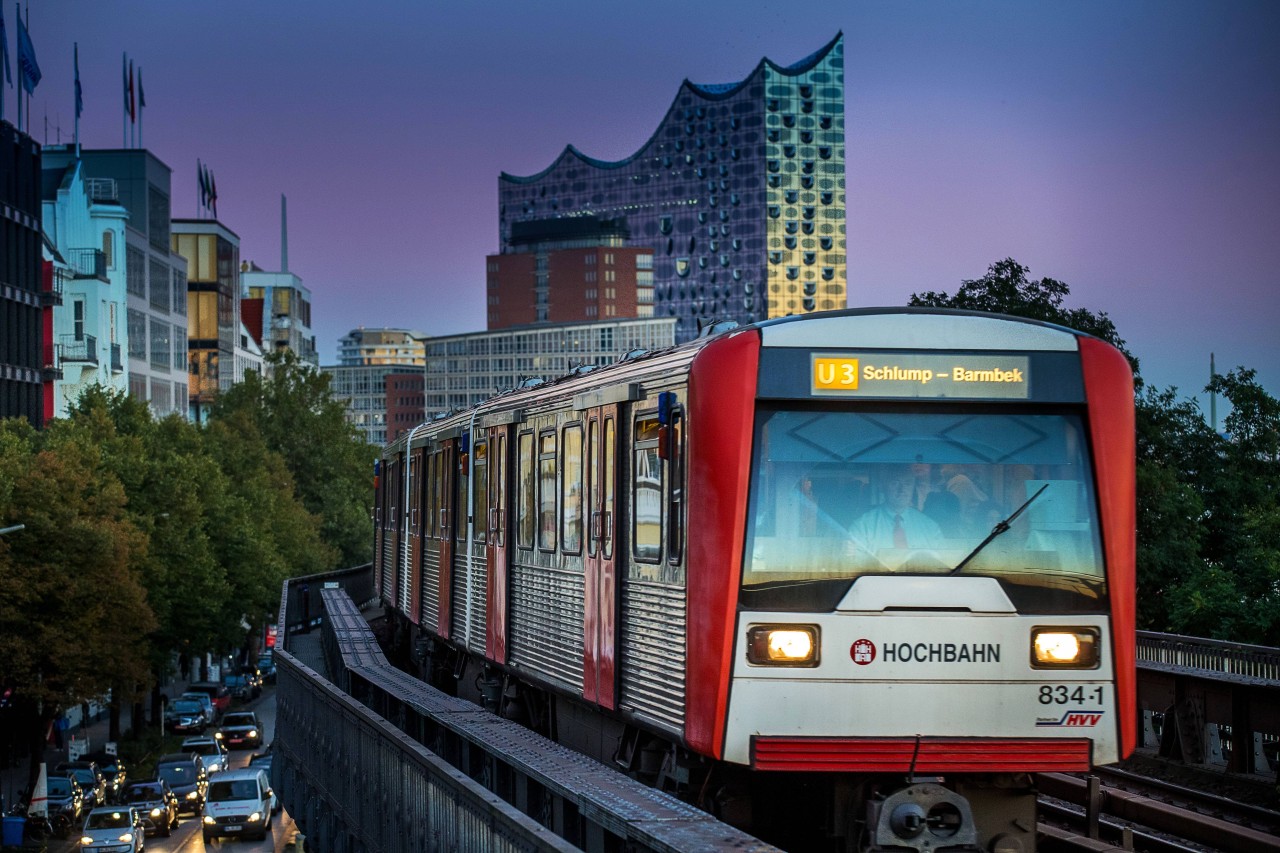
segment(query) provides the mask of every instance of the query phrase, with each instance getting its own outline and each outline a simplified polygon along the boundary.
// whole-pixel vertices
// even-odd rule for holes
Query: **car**
[[[232,748],[259,748],[263,740],[263,732],[262,727],[255,713],[251,712],[239,711],[224,715],[221,726],[215,736],[228,750]]]
[[[173,733],[204,732],[211,721],[211,717],[204,704],[197,699],[183,698],[178,698],[169,703],[164,716],[166,728]]]
[[[125,763],[117,756],[104,751],[95,751],[81,755],[80,761],[92,761],[97,764],[104,778],[106,785],[106,801],[113,803],[118,801],[118,796],[127,783],[127,768]]]
[[[251,673],[228,675],[224,677],[224,685],[236,699],[242,702],[247,702],[261,695],[262,688],[257,676]]]
[[[55,772],[74,777],[79,783],[82,789],[85,809],[97,808],[106,804],[106,783],[105,778],[94,761],[78,761],[62,762],[55,767]]]
[[[125,787],[121,793],[122,805],[130,805],[138,810],[146,832],[168,837],[179,824],[179,799],[167,782],[162,779],[153,779],[132,783]]]
[[[203,837],[206,845],[216,836],[239,835],[262,840],[271,832],[274,795],[265,772],[260,769],[249,768],[218,773],[211,776],[207,799],[203,810],[202,823]]]
[[[216,737],[189,737],[183,741],[180,748],[183,752],[200,754],[206,773],[210,774],[228,769],[228,754],[227,749]]]
[[[201,705],[208,723],[212,724],[216,722],[221,713],[209,695],[199,691],[188,691],[181,694],[180,699],[188,701],[195,701]]]
[[[102,851],[142,853],[144,846],[144,830],[142,820],[136,808],[125,806],[107,806],[91,810],[84,822],[79,847],[83,851]]]
[[[84,813],[84,798],[83,791],[79,783],[74,777],[63,775],[49,775],[47,779],[48,810],[51,820],[55,814],[64,814],[72,825],[78,824]]]
[[[188,685],[187,693],[200,692],[209,696],[215,709],[213,718],[214,722],[228,709],[231,703],[231,695],[222,684],[215,682],[196,682]]]
[[[259,657],[256,665],[265,683],[274,684],[276,680],[276,668],[273,654],[268,653]]]
[[[156,776],[167,783],[178,798],[180,812],[190,812],[194,815],[199,815],[204,803],[208,778],[201,756],[196,753],[173,753],[162,756],[157,762]]]

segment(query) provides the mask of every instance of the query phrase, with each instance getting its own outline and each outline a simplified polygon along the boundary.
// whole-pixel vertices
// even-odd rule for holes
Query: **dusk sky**
[[[723,84],[744,79],[763,57],[789,65],[845,33],[849,304],[902,306],[914,291],[955,289],[1006,256],[1071,286],[1070,306],[1108,312],[1140,361],[1146,381],[1193,396],[1207,381],[1211,351],[1221,373],[1237,365],[1255,368],[1271,394],[1280,393],[1280,70],[1280,3],[1275,0],[1039,0],[703,2],[427,2],[31,0],[30,29],[43,77],[30,102],[36,140],[70,142],[73,122],[72,45],[78,41],[85,108],[79,136],[85,148],[122,147],[121,53],[144,71],[143,144],[173,169],[173,216],[197,217],[197,157],[217,176],[220,221],[241,237],[241,257],[271,271],[280,265],[280,195],[289,197],[289,266],[313,293],[313,325],[323,364],[335,363],[337,338],[358,325],[414,328],[433,335],[484,329],[484,257],[498,249],[498,173],[532,174],[549,166],[568,143],[599,159],[623,159],[644,145],[684,80]],[[13,1],[4,4],[12,52],[15,29]],[[5,119],[16,120],[14,88],[5,94]]]

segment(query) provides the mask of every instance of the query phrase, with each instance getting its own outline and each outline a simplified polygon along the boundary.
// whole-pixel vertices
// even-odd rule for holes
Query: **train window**
[[[460,540],[465,538],[467,534],[466,514],[468,507],[468,490],[470,486],[470,464],[469,453],[459,448],[456,466],[457,472],[452,504],[454,508],[452,533],[455,539]]]
[[[423,535],[429,537],[437,536],[438,522],[439,494],[439,451],[429,454],[426,481],[425,515],[423,526]]]
[[[1105,609],[1107,595],[1090,461],[1083,423],[1077,415],[981,412],[875,412],[836,410],[761,411],[757,420],[743,586],[745,605],[770,609],[836,606],[854,578],[864,574],[902,573],[948,575],[958,568],[965,575],[994,577],[1019,611],[1042,613],[1096,612]],[[997,525],[1017,514],[1006,530],[990,538]]]
[[[660,428],[656,413],[636,418],[634,434],[634,466],[632,472],[632,530],[633,554],[636,560],[644,562],[655,562],[661,559],[662,537],[662,517],[663,467],[659,452]]]
[[[668,525],[667,558],[669,563],[678,564],[682,559],[684,502],[683,479],[683,411],[676,407],[671,415],[669,458],[670,474]]]
[[[601,545],[602,557],[606,559],[612,558],[614,550],[615,487],[616,443],[615,419],[609,416],[604,423],[603,450],[603,484],[604,488],[603,501],[603,536]]]
[[[507,504],[507,435],[502,433],[497,436],[497,445],[493,460],[493,470],[491,474],[493,484],[490,514],[485,519],[492,518],[492,522],[486,522],[488,527],[493,531],[496,546],[505,546],[505,515]]]
[[[476,444],[474,450],[474,480],[472,486],[473,539],[482,543],[486,540],[488,512],[488,475],[489,471],[488,450],[488,443],[482,442]]]
[[[556,545],[556,436],[553,430],[539,435],[538,518],[538,545],[541,550],[553,551]]]
[[[561,548],[564,553],[576,554],[581,552],[583,519],[582,510],[583,499],[582,484],[582,428],[580,424],[571,424],[563,430],[561,469],[561,489],[562,513]]]
[[[531,549],[534,542],[535,516],[535,484],[533,456],[533,433],[525,432],[518,436],[518,490],[517,505],[517,547]]]
[[[590,519],[587,532],[587,556],[597,557],[600,547],[600,539],[603,533],[600,512],[600,507],[602,502],[600,472],[599,420],[590,418],[587,429],[586,470],[588,502],[587,509]]]

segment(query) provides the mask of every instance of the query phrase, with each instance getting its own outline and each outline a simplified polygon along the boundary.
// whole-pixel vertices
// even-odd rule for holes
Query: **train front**
[[[761,327],[737,606],[729,689],[723,705],[723,758],[751,768],[755,785],[778,810],[799,809],[816,796],[830,797],[860,849],[1029,851],[1035,848],[1034,772],[1083,770],[1129,755],[1135,743],[1133,636],[1134,537],[1132,375],[1121,353],[1101,341],[1048,325],[966,313],[852,313]]]

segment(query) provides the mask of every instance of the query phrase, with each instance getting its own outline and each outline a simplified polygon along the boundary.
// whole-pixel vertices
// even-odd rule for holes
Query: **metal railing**
[[[86,191],[91,201],[96,202],[118,202],[118,196],[117,181],[113,178],[85,178]]]
[[[98,358],[96,337],[91,335],[84,335],[78,338],[73,334],[60,335],[61,359],[62,363],[77,362],[85,362],[97,365],[99,362]]]
[[[105,253],[101,249],[85,248],[73,248],[68,250],[67,256],[75,278],[96,278],[107,282],[107,270]]]
[[[1280,649],[1171,634],[1137,631],[1137,659],[1140,666],[1145,663],[1216,673],[1221,673],[1280,685]]]

